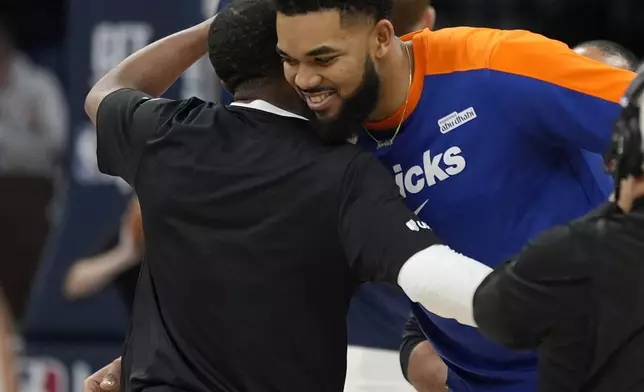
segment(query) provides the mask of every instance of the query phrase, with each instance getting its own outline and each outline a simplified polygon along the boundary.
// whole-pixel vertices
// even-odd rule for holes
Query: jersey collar
[[[399,123],[408,119],[414,111],[419,102],[423,89],[423,84],[427,66],[426,63],[427,54],[426,49],[426,41],[432,33],[429,29],[419,31],[410,33],[401,37],[400,40],[404,42],[411,42],[412,44],[414,68],[411,87],[409,93],[407,110],[402,106],[391,116],[381,121],[375,122],[369,122],[364,125],[368,130],[379,131],[390,130],[396,128]],[[404,112],[405,118],[402,118]]]
[[[232,102],[229,106],[234,106],[254,109],[274,114],[279,116],[295,118],[303,120],[308,121],[308,119],[299,115],[290,112],[282,109],[270,103],[263,100],[255,100],[248,103],[240,102]]]

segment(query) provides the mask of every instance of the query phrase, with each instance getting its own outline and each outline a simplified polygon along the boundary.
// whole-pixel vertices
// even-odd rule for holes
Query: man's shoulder
[[[584,233],[587,235],[596,235],[610,231],[619,226],[618,222],[622,220],[624,215],[620,208],[613,202],[607,202],[595,208],[585,215],[569,223],[572,230],[578,233]]]
[[[414,62],[424,68],[424,75],[443,75],[452,73],[485,69],[489,63],[489,59],[501,35],[501,31],[493,29],[469,27],[455,27],[453,28],[446,28],[434,31],[426,30],[416,33],[412,38],[414,45],[414,54],[421,56]]]
[[[581,255],[589,255],[596,254],[596,249],[604,244],[609,243],[615,245],[626,237],[623,235],[631,230],[629,223],[631,219],[628,214],[624,214],[618,206],[612,202],[607,202],[597,207],[585,215],[562,226],[558,233],[562,234],[557,238],[567,252],[576,252]],[[644,230],[642,230],[640,235],[644,235]]]
[[[538,34],[523,30],[504,30],[474,27],[455,27],[432,31],[426,30],[418,33],[412,38],[414,42],[415,64],[423,69],[425,77],[438,77],[442,79],[449,78],[445,86],[457,86],[459,80],[465,80],[470,87],[473,82],[477,83],[476,91],[486,91],[490,89],[496,93],[500,86],[490,83],[490,70],[497,77],[503,78],[504,84],[516,82],[520,79],[532,76],[536,67],[534,63],[523,61],[513,58],[511,54],[515,52],[531,54],[537,48],[540,53],[550,53],[545,49],[555,47],[561,51],[568,49],[565,45],[549,39]],[[563,45],[564,49],[558,46]]]
[[[244,117],[232,115],[226,106],[203,100],[197,97],[191,97],[186,99],[176,100],[171,100],[160,98],[144,99],[141,105],[143,116],[150,121],[158,121],[158,125],[167,131],[180,128],[186,134],[190,130],[200,131],[207,128],[225,129],[238,127],[244,123]]]
[[[370,160],[377,160],[372,155],[349,143],[329,145],[315,140],[311,140],[309,149],[313,155],[315,153],[318,166],[327,174],[329,179],[338,182],[342,180],[346,177],[356,175],[363,171]]]
[[[566,223],[551,228],[543,232],[528,243],[528,245],[523,249],[531,254],[536,254],[541,256],[548,255],[550,259],[556,260],[561,256],[569,256],[568,258],[579,258],[584,259],[585,255],[593,253],[593,246],[601,234],[606,232],[608,227],[607,220],[611,220],[615,215],[618,210],[613,203],[605,203],[583,216]]]
[[[431,31],[426,29],[412,36],[413,42],[422,42],[422,56],[425,61],[426,74],[440,74],[492,68],[494,61],[498,56],[499,48],[511,47],[514,51],[518,46],[530,52],[530,48],[543,46],[558,45],[568,48],[563,43],[549,39],[539,34],[524,30],[506,30],[478,27],[452,27]]]

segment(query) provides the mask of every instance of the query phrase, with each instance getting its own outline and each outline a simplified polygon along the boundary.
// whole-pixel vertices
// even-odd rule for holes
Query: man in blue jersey
[[[435,352],[426,338],[416,318],[413,314],[407,322],[404,329],[403,338],[400,348],[400,360],[402,371],[406,378],[420,391],[436,388],[436,383],[443,379],[440,367],[436,365]],[[628,49],[614,42],[603,40],[598,40],[580,43],[572,49],[579,54],[614,67],[634,71],[637,66],[637,57]]]
[[[375,388],[385,388],[389,392],[410,392],[415,390],[405,379],[399,370],[398,361],[398,350],[401,332],[411,310],[409,301],[404,294],[395,288],[380,284],[364,283],[353,297],[347,318],[348,347],[347,354],[347,372],[344,392],[354,392],[371,391]],[[436,17],[436,13],[429,0],[394,0],[392,12],[392,20],[397,36],[426,28],[432,28]]]
[[[337,122],[366,121],[365,131],[357,136],[357,143],[372,151],[390,169],[409,207],[454,249],[494,267],[508,259],[541,231],[580,216],[607,199],[613,183],[604,171],[601,155],[609,145],[611,126],[619,111],[618,101],[635,74],[610,67],[578,55],[563,44],[529,32],[456,27],[432,32],[427,30],[397,39],[390,21],[391,3],[385,0],[278,0],[278,50],[284,62],[285,75],[332,134]],[[414,304],[414,310],[427,337],[449,368],[446,381],[452,391],[534,391],[536,383],[536,355],[532,352],[515,352],[488,341],[475,329],[438,316]]]
[[[403,374],[418,391],[430,391],[440,388],[441,383],[444,379],[442,366],[437,361],[436,355],[431,344],[427,341],[416,317],[412,314],[405,326],[400,351],[400,363]],[[598,40],[585,42],[574,47],[573,50],[579,54],[617,68],[635,70],[637,63],[637,58],[632,52],[620,45],[610,41]]]

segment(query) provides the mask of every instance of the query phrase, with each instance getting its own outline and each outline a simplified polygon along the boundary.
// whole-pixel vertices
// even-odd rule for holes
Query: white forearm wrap
[[[412,301],[419,303],[431,312],[445,318],[452,318],[463,324],[476,327],[473,316],[473,298],[476,290],[482,281],[492,272],[491,268],[475,260],[460,254],[445,245],[433,245],[413,255],[402,267],[398,275],[398,284]]]

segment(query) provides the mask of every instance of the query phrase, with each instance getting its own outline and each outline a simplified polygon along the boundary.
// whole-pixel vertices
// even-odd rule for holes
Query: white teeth
[[[321,103],[323,101],[331,95],[332,94],[329,93],[325,94],[313,96],[310,96],[308,97],[311,102],[317,104],[317,103]]]

